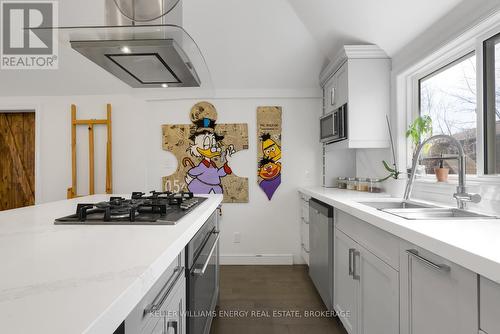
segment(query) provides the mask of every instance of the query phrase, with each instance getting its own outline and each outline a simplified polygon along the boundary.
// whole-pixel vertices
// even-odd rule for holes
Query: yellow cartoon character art
[[[260,188],[264,191],[268,198],[270,200],[281,183],[281,148],[275,140],[271,139],[271,134],[266,133],[261,136],[263,159],[259,162],[258,176],[262,179],[259,184]]]
[[[268,158],[272,160],[273,162],[277,163],[280,161],[281,157],[281,148],[275,140],[271,139],[271,135],[268,133],[266,133],[261,136],[262,146],[262,150],[264,158]]]

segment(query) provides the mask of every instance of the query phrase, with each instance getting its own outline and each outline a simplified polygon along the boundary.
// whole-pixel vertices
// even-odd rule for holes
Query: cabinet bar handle
[[[447,265],[443,264],[437,264],[421,256],[418,251],[414,249],[411,249],[406,251],[409,255],[420,261],[429,267],[439,271],[449,272],[451,268]]]
[[[216,234],[216,238],[209,252],[209,254],[206,261],[200,270],[200,268],[198,268],[194,269],[192,275],[196,275],[199,276],[204,275],[205,272],[216,248],[218,244],[220,236],[220,232],[216,231],[218,232],[212,232],[215,236]]]
[[[149,313],[159,311],[165,301],[179,279],[184,273],[185,268],[181,266],[177,266],[174,270],[172,275],[167,282],[167,283],[160,292],[160,293],[151,304],[150,304],[144,309],[143,314],[145,315]]]
[[[353,254],[355,251],[355,249],[354,248],[350,248],[349,251],[349,276],[353,276]]]
[[[354,280],[360,280],[360,274],[359,276],[356,272],[356,256],[360,257],[360,252],[356,250],[354,250],[353,255],[353,271],[352,276]]]
[[[167,323],[166,334],[169,334],[169,329],[172,328],[174,329],[174,334],[177,334],[178,332],[178,322],[176,321],[168,321]]]

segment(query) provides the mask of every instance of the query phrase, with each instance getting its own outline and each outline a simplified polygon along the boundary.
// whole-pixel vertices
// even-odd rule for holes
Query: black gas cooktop
[[[126,199],[121,197],[110,197],[109,201],[96,203],[78,203],[75,214],[56,219],[54,224],[95,225],[175,225],[178,221],[206,199],[203,197],[195,197],[191,192],[182,192],[176,193],[151,191],[149,196],[142,192],[133,192],[130,199]]]

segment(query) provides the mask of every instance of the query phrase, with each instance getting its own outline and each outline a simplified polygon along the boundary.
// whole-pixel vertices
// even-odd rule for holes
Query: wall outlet
[[[234,232],[233,239],[233,243],[240,243],[241,241],[241,236],[240,232]]]

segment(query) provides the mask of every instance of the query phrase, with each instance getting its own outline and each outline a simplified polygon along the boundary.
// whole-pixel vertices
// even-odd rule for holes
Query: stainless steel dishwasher
[[[309,210],[310,220],[309,224],[310,252],[309,274],[315,286],[327,308],[332,311],[333,299],[333,207],[332,207],[313,198],[309,202]]]

